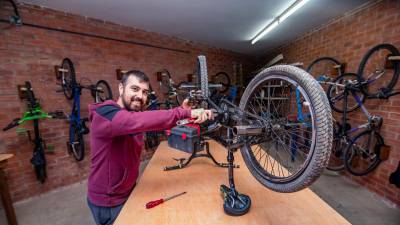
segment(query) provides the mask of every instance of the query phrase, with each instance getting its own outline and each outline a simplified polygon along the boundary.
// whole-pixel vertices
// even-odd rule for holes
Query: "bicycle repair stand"
[[[164,171],[179,169],[183,168],[189,164],[192,159],[199,157],[206,157],[210,158],[217,166],[222,167],[228,168],[228,173],[229,187],[223,184],[220,186],[220,190],[222,197],[224,201],[223,206],[225,213],[232,216],[238,216],[246,214],[249,210],[251,205],[251,200],[249,196],[244,194],[240,194],[235,188],[233,172],[235,168],[239,168],[239,165],[234,165],[234,157],[233,153],[236,152],[239,147],[239,145],[233,143],[233,128],[227,128],[227,137],[224,143],[228,151],[227,162],[229,163],[221,163],[217,162],[210,152],[209,149],[209,144],[203,139],[205,138],[200,137],[201,140],[200,145],[201,145],[200,150],[194,150],[189,158],[174,159],[179,162],[178,165],[164,167]],[[204,150],[205,147],[206,154],[197,152]]]
[[[227,158],[228,164],[228,171],[229,187],[223,184],[220,187],[220,191],[224,201],[223,206],[225,213],[232,216],[240,216],[245,214],[249,211],[251,204],[251,200],[249,196],[244,194],[240,194],[235,188],[233,172],[235,167],[234,163],[234,157],[233,153],[237,151],[238,147],[237,145],[233,144],[233,129],[228,127],[227,132],[227,141],[226,139],[228,154]]]
[[[168,166],[164,167],[164,171],[174,170],[177,169],[181,169],[185,167],[190,163],[192,159],[202,157],[206,157],[211,159],[216,166],[225,168],[229,167],[229,163],[221,163],[216,161],[216,160],[210,152],[209,149],[209,144],[207,141],[200,137],[201,138],[200,145],[200,150],[193,150],[192,153],[189,158],[182,158],[176,159],[178,158],[172,158],[177,161],[178,161],[178,164],[173,166]],[[204,150],[205,148],[206,152],[207,153],[198,153]],[[234,168],[239,168],[239,165],[233,165]]]

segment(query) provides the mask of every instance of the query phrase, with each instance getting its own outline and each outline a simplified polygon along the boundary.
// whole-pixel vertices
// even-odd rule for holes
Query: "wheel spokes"
[[[281,80],[273,80],[263,84],[255,91],[247,103],[246,110],[250,113],[254,114],[263,119],[264,124],[268,127],[266,132],[267,138],[260,138],[265,142],[253,144],[250,148],[251,157],[256,161],[260,172],[271,179],[277,179],[284,180],[296,175],[304,169],[306,161],[308,160],[311,146],[313,142],[313,137],[310,104],[304,95],[304,91],[300,91],[296,98],[296,92],[299,88],[288,82]]]

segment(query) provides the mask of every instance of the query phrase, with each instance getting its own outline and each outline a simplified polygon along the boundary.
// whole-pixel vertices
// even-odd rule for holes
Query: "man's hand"
[[[205,110],[201,108],[199,109],[192,109],[191,112],[191,117],[197,119],[193,122],[196,123],[202,123],[206,121],[208,118],[208,120],[212,120],[214,119],[213,112],[210,110]]]
[[[191,109],[191,105],[189,100],[187,97],[182,103],[181,107],[184,109]]]

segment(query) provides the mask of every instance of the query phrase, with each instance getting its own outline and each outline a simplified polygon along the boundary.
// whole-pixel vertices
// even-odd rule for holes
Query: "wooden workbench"
[[[6,175],[4,170],[5,166],[6,168],[7,160],[13,157],[13,154],[0,154],[0,195],[4,206],[7,219],[9,225],[17,225],[17,221],[11,198],[8,187]]]
[[[221,168],[212,163],[211,159],[205,158],[196,158],[184,169],[169,171],[163,171],[163,167],[167,165],[173,165],[177,162],[171,158],[189,157],[189,154],[168,147],[166,142],[162,142],[149,163],[136,187],[132,193],[114,224],[118,225],[141,224],[145,225],[160,224],[186,225],[193,224],[205,225],[228,224],[238,224],[242,225],[259,224],[265,225],[274,224],[288,225],[293,224],[325,224],[349,224],[346,220],[309,189],[294,193],[277,193],[266,188],[253,178],[243,161],[240,152],[235,153],[235,163],[240,165],[240,169],[235,169],[234,173],[237,190],[251,197],[252,205],[249,212],[245,215],[238,217],[227,216],[223,210],[223,201],[219,191],[219,185],[224,184],[228,185],[228,177],[227,168]],[[151,209],[145,209],[145,204],[149,201],[172,195],[186,190],[187,193]],[[223,147],[212,141],[209,149],[218,161],[226,162],[226,151]]]

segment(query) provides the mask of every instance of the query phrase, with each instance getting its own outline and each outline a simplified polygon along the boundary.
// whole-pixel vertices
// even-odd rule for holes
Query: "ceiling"
[[[84,16],[100,19],[153,32],[169,35],[208,45],[254,56],[266,54],[267,52],[300,36],[310,30],[316,28],[334,18],[369,1],[367,0],[311,0],[299,10],[259,41],[252,45],[250,40],[267,24],[296,0],[212,0],[112,0],[21,0],[24,2]]]

